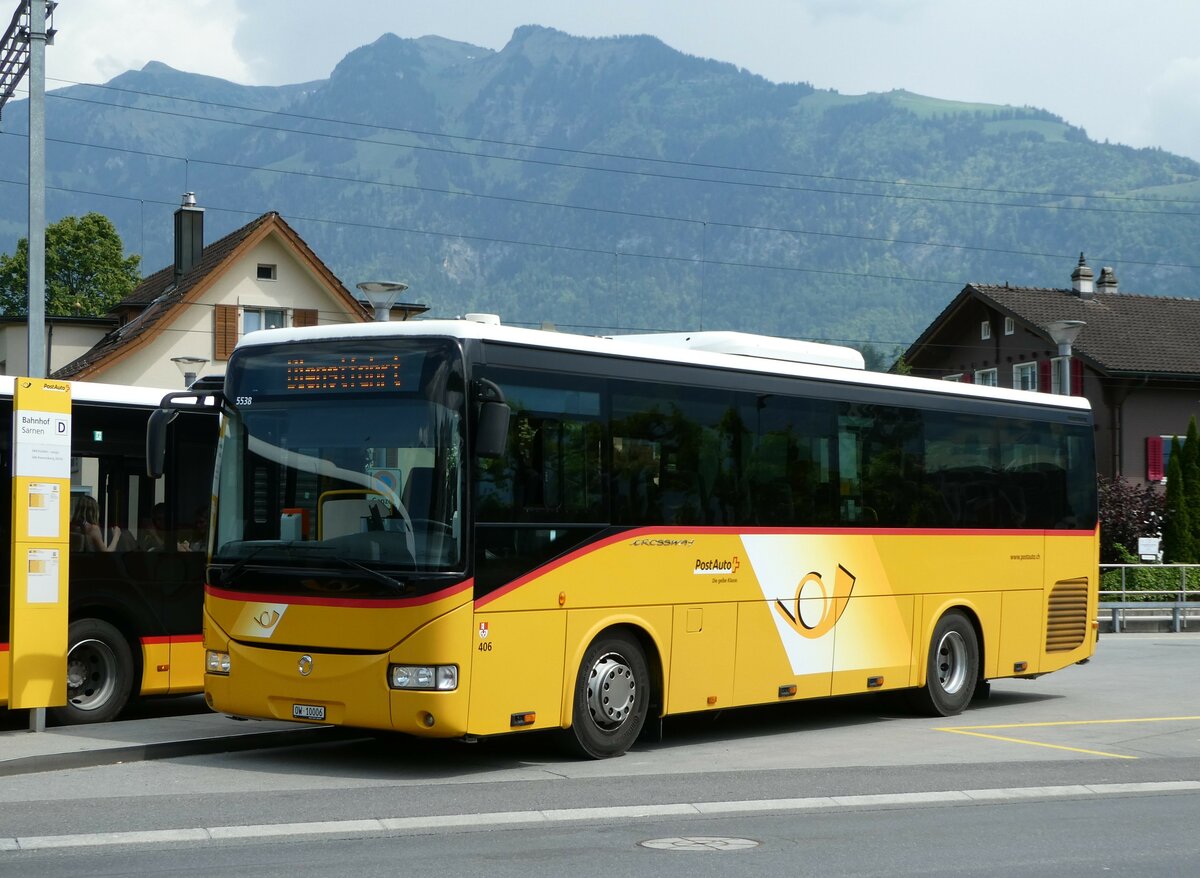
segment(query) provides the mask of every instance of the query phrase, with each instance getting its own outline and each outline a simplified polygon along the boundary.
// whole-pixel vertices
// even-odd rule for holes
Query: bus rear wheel
[[[644,651],[634,638],[622,633],[604,634],[592,642],[585,653],[576,678],[571,733],[573,748],[582,755],[597,759],[618,756],[624,753],[637,738],[645,721],[650,698],[649,671]]]
[[[959,714],[969,705],[975,691],[979,675],[979,650],[978,639],[973,625],[962,612],[952,611],[942,616],[935,627],[931,640],[927,663],[925,686],[911,691],[910,700],[915,711],[930,716],[950,716]]]
[[[50,721],[59,725],[107,722],[115,718],[128,702],[133,688],[134,664],[129,645],[122,634],[111,624],[99,619],[82,619],[71,622],[68,631],[67,682],[67,702],[65,706],[48,709],[47,716]]]

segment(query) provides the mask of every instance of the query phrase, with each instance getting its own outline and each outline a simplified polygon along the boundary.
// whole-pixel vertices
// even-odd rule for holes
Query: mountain
[[[149,273],[171,261],[171,215],[184,191],[196,191],[211,241],[268,210],[279,210],[348,286],[369,279],[402,279],[435,315],[494,310],[510,321],[595,330],[726,328],[803,337],[877,342],[889,350],[914,338],[967,281],[1064,287],[1081,250],[1093,265],[1114,264],[1124,291],[1200,296],[1197,271],[1187,266],[1197,235],[1200,163],[1161,151],[1102,144],[1046,110],[943,101],[902,91],[852,97],[801,83],[777,84],[729,64],[685,55],[648,36],[584,38],[527,25],[499,52],[437,37],[403,39],[389,34],[347,55],[325,80],[281,87],[247,87],[151,63],[100,86],[75,86],[51,92],[47,102],[48,216],[104,212]],[[11,253],[24,221],[25,104],[6,107],[0,146],[0,249]]]

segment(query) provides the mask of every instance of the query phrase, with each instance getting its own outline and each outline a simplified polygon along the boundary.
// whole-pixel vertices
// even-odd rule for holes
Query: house
[[[45,316],[44,322],[46,361],[43,374],[50,374],[90,350],[97,341],[119,324],[115,316],[90,317]],[[0,375],[28,375],[28,352],[29,332],[27,315],[0,318]]]
[[[50,373],[53,378],[143,386],[184,386],[203,374],[221,374],[236,342],[244,334],[258,329],[367,321],[373,316],[370,308],[354,296],[277,212],[268,212],[211,244],[204,244],[204,212],[189,192],[175,215],[175,262],[147,277],[110,312],[117,324],[88,348]],[[425,305],[394,305],[390,313],[403,319],[427,310]]]
[[[1067,288],[1041,288],[969,283],[909,348],[903,359],[916,375],[1037,391],[1085,396],[1092,405],[1096,431],[1097,465],[1099,473],[1158,483],[1165,477],[1171,437],[1185,434],[1190,417],[1200,415],[1200,299],[1122,293],[1112,267],[1103,268],[1098,282],[1082,253]]]

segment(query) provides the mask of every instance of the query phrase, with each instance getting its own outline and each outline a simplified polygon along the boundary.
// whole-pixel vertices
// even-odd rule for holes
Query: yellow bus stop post
[[[70,498],[71,387],[68,382],[19,377],[15,381],[13,424],[13,472],[9,658],[9,708],[31,710],[30,732],[45,730],[45,707],[64,705],[67,697],[69,512]]]

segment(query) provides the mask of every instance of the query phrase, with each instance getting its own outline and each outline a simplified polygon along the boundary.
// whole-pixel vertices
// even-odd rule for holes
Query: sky
[[[320,0],[61,0],[53,18],[58,37],[45,56],[49,89],[71,82],[102,82],[154,60],[179,69],[253,85],[278,85],[326,78],[344,55],[388,32],[404,37],[435,35],[500,50],[518,25],[539,24],[580,36],[651,34],[684,53],[726,61],[777,82],[802,81],[848,94],[902,89],[942,99],[1039,107],[1086,129],[1091,138],[1138,147],[1155,146],[1200,160],[1200,2],[1196,0],[869,0],[403,0],[372,0],[351,5]]]

